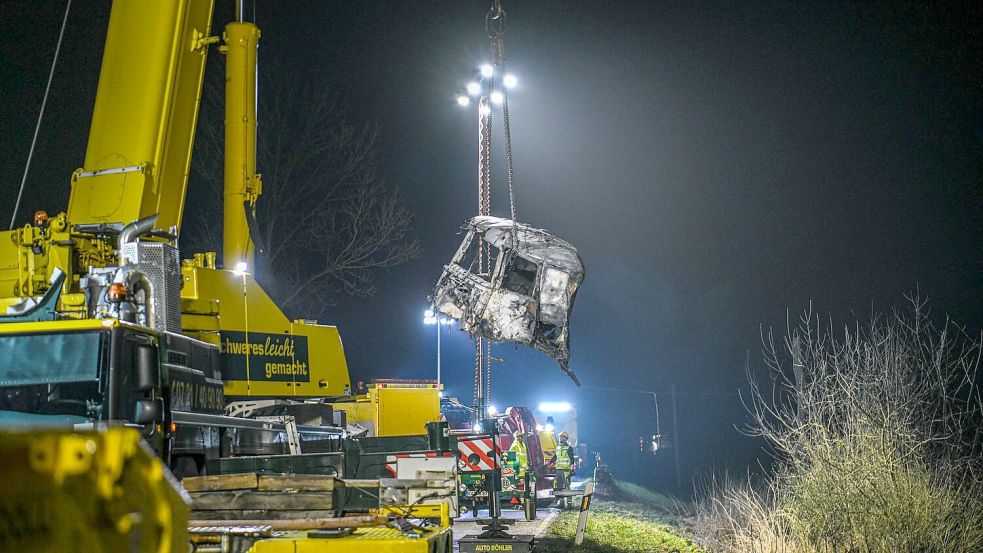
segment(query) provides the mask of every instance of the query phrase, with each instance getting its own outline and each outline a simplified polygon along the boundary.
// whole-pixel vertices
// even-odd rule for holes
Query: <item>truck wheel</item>
[[[183,479],[187,477],[194,477],[199,475],[199,471],[198,466],[194,458],[190,456],[180,456],[174,463],[172,472],[177,479]]]

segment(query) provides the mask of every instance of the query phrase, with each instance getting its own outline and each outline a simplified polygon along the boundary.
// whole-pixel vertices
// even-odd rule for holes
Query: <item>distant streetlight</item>
[[[423,322],[427,325],[436,325],[437,331],[436,372],[436,381],[439,389],[441,382],[441,347],[440,326],[451,323],[450,319],[446,319],[437,315],[434,311],[429,309],[424,312],[424,317]]]
[[[620,393],[632,393],[650,395],[653,400],[656,428],[656,434],[651,437],[650,452],[655,453],[662,449],[662,438],[660,422],[660,411],[658,401],[658,395],[654,392],[645,390],[609,387],[604,387],[586,386],[587,389]],[[675,385],[670,386],[671,391],[673,420],[672,447],[675,467],[677,487],[681,485],[681,479],[679,461],[679,449],[678,432],[675,397],[676,399]]]

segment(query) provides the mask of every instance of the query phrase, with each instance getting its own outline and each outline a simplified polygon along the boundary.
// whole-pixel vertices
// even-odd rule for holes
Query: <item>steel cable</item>
[[[52,82],[64,35],[71,6],[72,0],[67,0],[66,8],[63,19],[60,32],[52,62],[42,103],[28,155],[18,193],[9,225],[9,230],[13,230],[15,225],[16,217],[18,212],[34,152],[49,95]]]

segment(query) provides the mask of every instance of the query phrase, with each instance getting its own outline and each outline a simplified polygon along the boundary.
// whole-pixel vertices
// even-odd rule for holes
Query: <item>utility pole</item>
[[[431,309],[427,309],[424,314],[423,322],[427,325],[436,325],[437,340],[436,363],[436,380],[439,390],[441,383],[441,326],[449,321],[445,319],[437,313]]]
[[[679,458],[679,442],[678,421],[677,412],[676,389],[674,384],[671,384],[671,399],[673,418],[673,447],[675,470],[677,489],[681,487],[681,480]]]

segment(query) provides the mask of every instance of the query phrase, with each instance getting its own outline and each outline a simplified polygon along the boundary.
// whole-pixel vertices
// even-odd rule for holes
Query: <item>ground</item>
[[[504,506],[501,517],[511,522],[510,533],[531,535],[542,538],[559,514],[558,509],[537,509],[537,519],[530,521],[524,521],[524,512]],[[470,513],[466,513],[462,517],[455,519],[453,530],[455,541],[463,537],[476,535],[481,533],[483,524],[477,523]],[[479,518],[486,518],[488,513],[482,512]]]
[[[629,483],[617,482],[621,493],[618,501],[595,498],[590,508],[584,543],[578,547],[574,543],[579,513],[575,510],[564,511],[550,528],[545,538],[538,543],[536,551],[542,553],[704,553],[692,540],[681,534],[678,521],[673,515],[674,507],[672,500]]]

